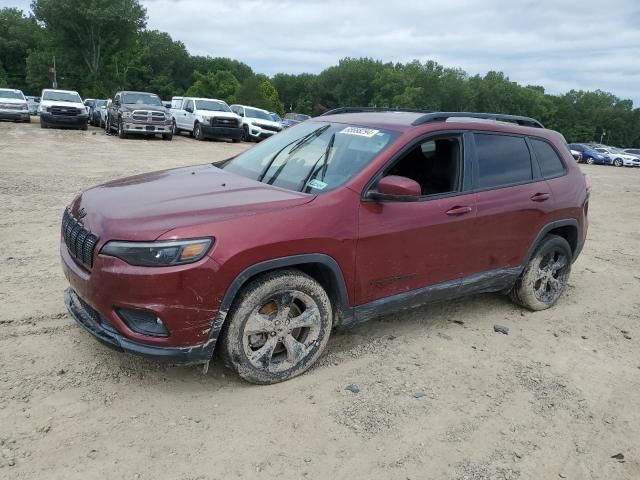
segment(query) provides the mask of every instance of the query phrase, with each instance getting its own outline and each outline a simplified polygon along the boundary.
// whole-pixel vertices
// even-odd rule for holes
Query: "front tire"
[[[204,137],[200,123],[196,122],[193,129],[193,135],[195,139],[200,141],[204,140]]]
[[[547,235],[536,249],[520,277],[510,292],[510,297],[513,302],[532,311],[537,311],[549,308],[556,303],[566,288],[571,269],[572,258],[573,254],[570,246],[565,239],[556,235]]]
[[[127,137],[127,135],[125,131],[124,132],[124,127],[122,119],[119,119],[118,124],[118,137],[121,139],[126,139]]]
[[[243,135],[242,140],[246,142],[250,142],[251,140],[251,139],[248,126],[244,124],[243,129]]]
[[[46,122],[41,118],[40,119],[40,126],[43,130],[44,129],[48,128],[48,126]]]
[[[327,344],[332,326],[332,307],[327,293],[317,281],[300,271],[291,269],[272,272],[259,276],[242,289],[229,314],[228,323],[223,330],[221,351],[226,364],[237,372],[240,377],[252,383],[261,384],[272,384],[287,380],[303,373],[318,359]]]
[[[622,159],[618,158],[614,159],[613,165],[616,167],[623,167],[624,163]]]
[[[592,165],[594,164],[594,159],[590,157],[586,161],[587,164]]]
[[[169,133],[171,134],[163,134],[162,136],[163,140],[170,141],[172,140],[173,136],[173,134]]]

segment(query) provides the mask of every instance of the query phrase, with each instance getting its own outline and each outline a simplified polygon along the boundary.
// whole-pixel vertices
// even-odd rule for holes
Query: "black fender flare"
[[[542,227],[528,249],[526,256],[523,263],[523,268],[525,267],[532,257],[535,250],[544,237],[551,231],[560,227],[571,226],[576,228],[577,232],[577,244],[574,252],[573,253],[573,260],[575,260],[580,252],[582,246],[580,244],[581,234],[579,225],[576,219],[561,219],[549,223]]]
[[[328,269],[334,277],[336,298],[336,309],[343,318],[353,316],[353,309],[349,303],[348,292],[342,271],[336,260],[329,255],[317,253],[302,254],[272,259],[253,264],[242,271],[229,285],[223,297],[209,333],[209,339],[207,343],[211,345],[212,351],[234,300],[241,289],[250,279],[257,275],[265,272],[288,267],[301,267],[312,264],[319,264]]]

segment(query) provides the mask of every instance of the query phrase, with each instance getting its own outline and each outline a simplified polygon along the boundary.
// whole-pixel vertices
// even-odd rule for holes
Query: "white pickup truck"
[[[223,101],[214,99],[187,97],[173,97],[170,111],[173,117],[173,123],[174,135],[186,130],[195,138],[199,140],[211,138],[231,139],[234,143],[241,141],[243,134],[242,121],[241,117],[231,111],[230,107]]]

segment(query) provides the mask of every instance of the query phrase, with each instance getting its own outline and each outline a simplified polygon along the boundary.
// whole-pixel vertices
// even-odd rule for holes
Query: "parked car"
[[[102,117],[102,111],[105,110],[106,112],[107,101],[103,99],[98,99],[93,101],[90,107],[89,116],[89,122],[92,126],[103,127]]]
[[[40,100],[40,97],[28,96],[25,97],[28,103],[29,113],[31,115],[37,115],[38,113],[38,108]]]
[[[105,130],[109,133],[115,130],[120,139],[124,139],[130,134],[152,136],[161,133],[163,140],[173,140],[171,112],[164,106],[158,95],[146,92],[122,91],[116,93],[108,109]]]
[[[624,149],[624,152],[630,154],[638,156],[640,156],[640,149],[638,148],[627,148],[629,149]]]
[[[579,163],[583,162],[582,161],[582,153],[576,150],[570,149],[570,151],[574,159],[575,160]]]
[[[467,113],[342,113],[336,111],[307,121],[217,165],[207,164],[161,171],[113,181],[80,193],[63,212],[60,249],[64,273],[70,284],[64,298],[70,314],[91,334],[112,348],[178,362],[209,364],[214,348],[241,377],[254,383],[276,383],[303,373],[320,357],[334,326],[353,324],[394,311],[482,292],[507,292],[515,303],[533,311],[552,307],[565,292],[572,264],[580,253],[586,239],[590,182],[573,160],[561,135],[526,117]]]
[[[635,155],[624,152],[623,150],[612,147],[608,147],[604,148],[595,148],[596,151],[612,159],[612,165],[619,167],[625,166],[632,167],[640,167],[640,158]]]
[[[284,128],[270,116],[268,111],[255,107],[240,105],[231,105],[231,110],[242,118],[243,136],[243,141],[259,141],[270,137],[281,131]]]
[[[604,155],[587,145],[583,144],[571,143],[573,144],[569,144],[569,149],[577,151],[582,154],[582,162],[589,164],[597,164],[610,165],[612,162],[611,158]]]
[[[15,121],[30,122],[30,117],[29,108],[27,100],[21,91],[16,89],[0,88],[0,120],[10,120]]]
[[[199,140],[210,138],[230,139],[234,142],[239,142],[243,136],[242,118],[231,111],[230,107],[223,100],[189,97],[180,97],[180,102],[172,100],[171,105],[175,104],[180,106],[171,109],[173,120],[173,133],[178,134],[182,131],[187,131],[195,138]]]
[[[41,128],[60,127],[69,127],[83,130],[87,130],[88,126],[88,114],[85,106],[78,92],[69,90],[45,89],[42,92],[39,108],[40,122]]]

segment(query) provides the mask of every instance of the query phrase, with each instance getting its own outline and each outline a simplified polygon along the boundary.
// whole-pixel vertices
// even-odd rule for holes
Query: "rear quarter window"
[[[563,175],[566,170],[562,161],[555,150],[546,142],[542,140],[530,139],[533,150],[541,170],[543,177],[547,178],[559,176]]]
[[[524,138],[497,134],[474,134],[475,139],[478,167],[478,175],[477,188],[482,189],[492,188],[528,182],[533,179],[530,153]]]

